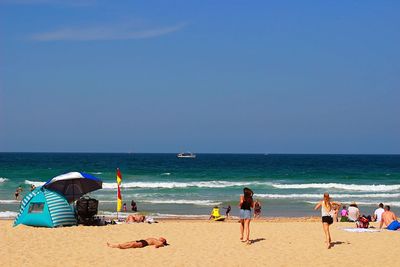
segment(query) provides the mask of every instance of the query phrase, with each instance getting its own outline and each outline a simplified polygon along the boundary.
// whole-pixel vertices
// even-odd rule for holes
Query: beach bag
[[[364,217],[360,217],[358,221],[356,222],[357,228],[368,228],[369,226],[369,222],[368,218]]]

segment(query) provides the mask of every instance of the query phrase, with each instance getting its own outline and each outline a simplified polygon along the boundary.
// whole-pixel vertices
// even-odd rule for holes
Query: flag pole
[[[116,178],[117,182],[117,221],[119,218],[119,212],[121,211],[122,203],[122,198],[120,186],[122,182],[122,176],[118,167],[117,170]]]

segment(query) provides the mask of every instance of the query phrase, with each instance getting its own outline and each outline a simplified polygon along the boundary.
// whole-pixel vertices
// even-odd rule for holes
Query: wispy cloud
[[[152,38],[176,32],[184,28],[186,24],[182,23],[172,26],[147,28],[143,29],[138,29],[138,27],[126,25],[101,26],[81,28],[64,28],[49,32],[37,33],[30,36],[30,40],[41,41],[86,41],[109,40],[118,40],[141,39]]]

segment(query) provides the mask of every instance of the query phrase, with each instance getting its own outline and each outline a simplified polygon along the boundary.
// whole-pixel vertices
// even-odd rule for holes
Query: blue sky
[[[400,1],[175,1],[35,0],[0,0],[0,151],[78,152],[176,152],[189,150],[196,152],[286,153],[400,153],[400,30]]]

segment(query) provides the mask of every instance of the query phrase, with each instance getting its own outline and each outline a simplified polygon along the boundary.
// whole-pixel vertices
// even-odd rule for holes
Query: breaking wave
[[[25,184],[34,185],[37,187],[41,186],[46,182],[39,181],[35,181],[25,180]]]
[[[248,186],[254,184],[261,184],[257,182],[240,182],[218,181],[202,181],[200,182],[132,182],[122,183],[121,187],[124,188],[185,188],[189,187],[212,188],[220,188],[240,186]],[[103,188],[108,189],[116,189],[118,184],[114,183],[103,183]]]
[[[9,211],[2,211],[4,212],[0,212],[0,218],[15,218],[18,214],[17,212]]]
[[[222,204],[222,202],[206,200],[197,200],[173,199],[156,199],[152,200],[140,199],[135,200],[141,203],[161,204],[188,204],[200,206],[214,206]],[[102,199],[98,200],[102,203],[115,203],[118,201],[116,200],[100,200]],[[1,204],[1,199],[0,202]]]
[[[0,203],[5,204],[14,204],[14,203],[18,204],[21,202],[18,200],[0,200]]]
[[[203,206],[214,206],[222,204],[222,202],[218,202],[207,200],[188,200],[180,199],[176,200],[170,199],[166,199],[168,200],[143,200],[142,202],[152,203],[155,204],[189,204]]]
[[[364,185],[351,184],[329,183],[311,183],[309,184],[271,184],[274,188],[283,189],[332,189],[332,188],[352,191],[356,191],[377,192],[383,192],[400,190],[400,184],[392,185]]]
[[[255,198],[256,197],[267,199],[322,199],[323,194],[255,194]],[[330,194],[330,196],[336,200],[339,200],[343,198],[381,198],[379,199],[386,198],[396,198],[400,197],[400,193],[388,194],[382,193],[380,194]]]

